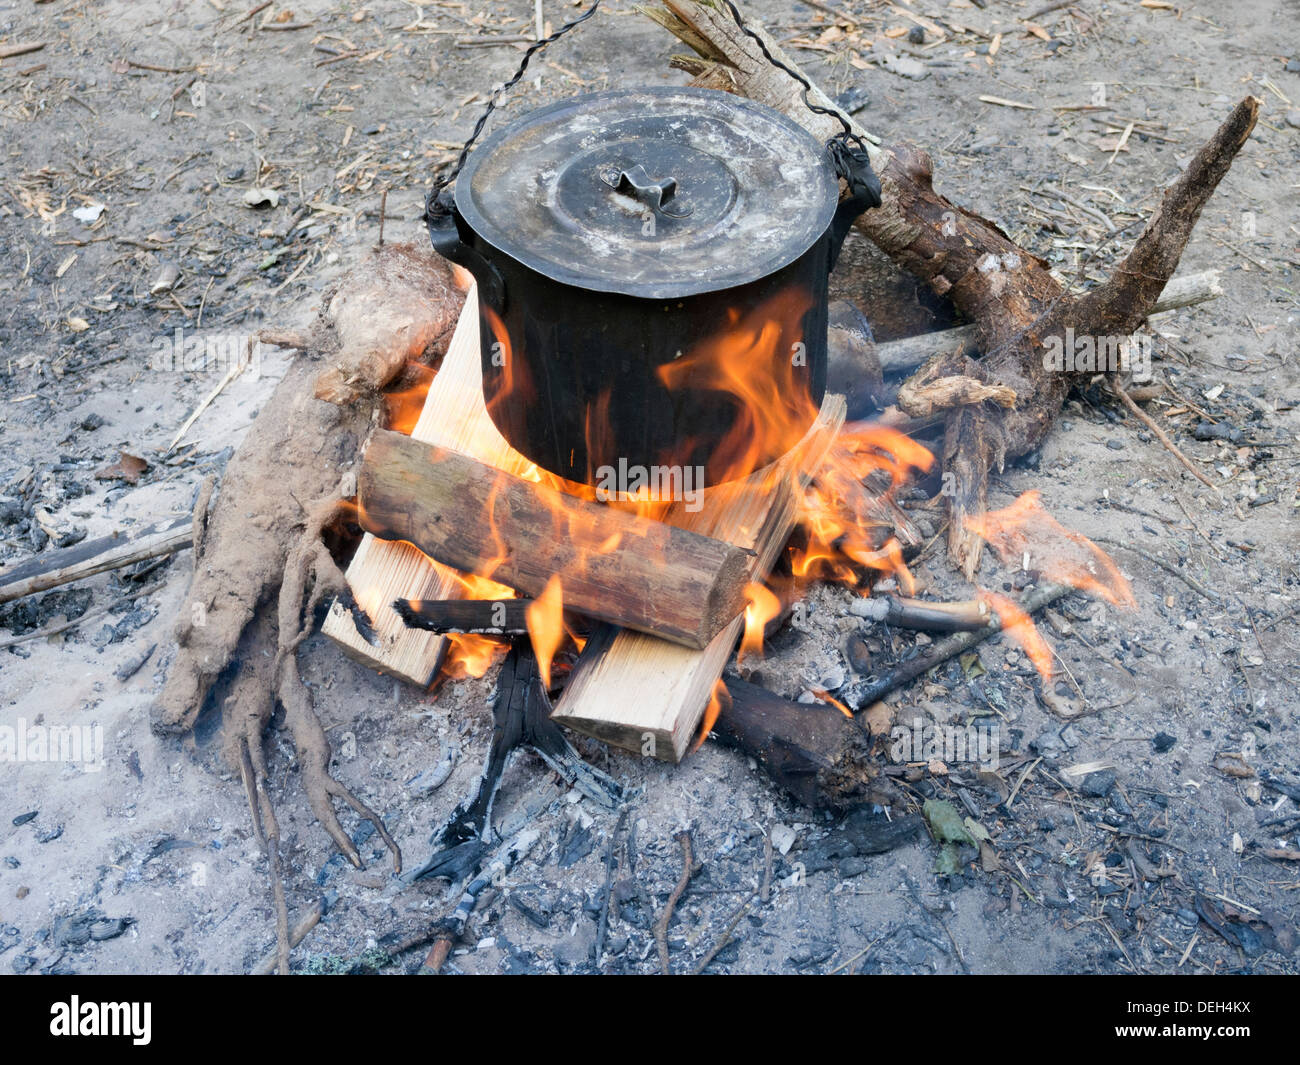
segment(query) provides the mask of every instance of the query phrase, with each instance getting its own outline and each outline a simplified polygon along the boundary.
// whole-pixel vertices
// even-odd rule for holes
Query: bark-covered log
[[[409,541],[436,560],[459,571],[485,575],[528,596],[542,596],[553,576],[560,578],[564,607],[585,615],[701,649],[743,610],[751,553],[730,544],[599,503],[583,500],[506,473],[455,452],[432,447],[392,431],[379,431],[369,444],[358,480],[362,527],[382,539]]]
[[[943,462],[954,488],[944,495],[949,512],[948,553],[971,577],[979,563],[983,541],[966,526],[966,517],[985,510],[988,474],[1005,460],[1036,449],[1053,422],[1071,385],[1092,373],[1055,372],[1045,366],[1046,342],[1072,328],[1075,336],[1123,336],[1140,326],[1172,275],[1196,219],[1253,128],[1260,101],[1245,97],[1170,189],[1134,249],[1111,280],[1078,299],[1068,293],[1043,260],[1016,244],[992,221],[948,201],[933,189],[933,162],[924,150],[905,142],[884,146],[848,116],[843,116],[857,134],[870,142],[870,159],[882,183],[882,205],[863,214],[854,225],[904,269],[922,279],[972,321],[981,358],[943,352],[916,373],[898,399],[906,414],[934,405],[935,397],[927,391],[935,382],[947,382],[941,397],[952,404],[946,416]],[[835,116],[811,112],[804,104],[802,85],[763,56],[763,48],[787,67],[799,69],[752,18],[745,19],[762,46],[738,26],[728,7],[713,0],[665,0],[665,9],[646,12],[695,50],[699,58],[674,57],[674,64],[695,74],[699,83],[740,93],[781,111],[824,141],[842,129]],[[949,378],[968,377],[993,389],[952,389]],[[821,107],[835,110],[828,98],[814,86],[810,98]],[[1005,390],[1015,395],[1014,403],[1003,405]]]

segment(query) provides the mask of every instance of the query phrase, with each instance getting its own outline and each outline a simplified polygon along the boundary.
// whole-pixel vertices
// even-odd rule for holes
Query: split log
[[[554,719],[577,731],[660,760],[679,762],[697,731],[715,685],[731,657],[743,625],[743,618],[736,618],[704,650],[696,651],[642,634],[601,625],[591,636],[555,709]],[[845,417],[845,404],[840,396],[826,396],[819,418],[800,444],[770,468],[739,481],[706,489],[703,510],[690,514],[677,502],[663,520],[754,550],[750,579],[761,581],[769,573],[797,521],[797,501],[800,488],[819,468]]]
[[[773,781],[808,808],[844,810],[870,803],[888,805],[899,799],[893,784],[881,774],[879,759],[872,756],[873,741],[861,722],[828,705],[798,703],[741,680],[726,679],[727,698],[712,732],[721,743],[753,757]]]
[[[189,547],[193,539],[193,524],[188,516],[152,524],[142,529],[117,533],[46,553],[0,569],[0,604],[150,559],[162,557]]]
[[[382,540],[366,532],[345,573],[349,588],[368,614],[372,631],[362,632],[341,600],[332,605],[321,631],[361,663],[424,688],[432,682],[448,645],[445,636],[408,627],[390,605],[396,599],[440,600],[460,597],[465,587],[457,572],[432,560],[409,543]],[[534,465],[508,445],[488,416],[482,396],[480,325],[476,285],[468,273],[455,268],[465,291],[464,303],[446,354],[426,394],[423,407],[410,438],[457,451],[509,473],[521,474]]]
[[[379,430],[368,446],[358,480],[361,525],[381,539],[407,541],[442,563],[462,572],[483,575],[529,596],[541,596],[552,576],[559,576],[565,608],[693,648],[702,648],[742,611],[751,553],[731,544],[558,491],[487,466],[457,452],[432,447],[395,432]]]
[[[925,392],[932,383],[964,376],[997,390],[1010,389],[1016,400],[1007,407],[982,401],[984,390],[948,391],[944,394],[957,404],[945,412],[944,470],[954,475],[954,490],[944,494],[949,514],[948,549],[951,557],[972,578],[982,554],[982,540],[966,526],[966,516],[985,511],[989,471],[1039,446],[1073,384],[1093,373],[1053,372],[1044,365],[1046,342],[1072,329],[1075,336],[1128,336],[1143,322],[1172,275],[1201,210],[1254,128],[1260,101],[1245,97],[1166,193],[1163,202],[1112,279],[1081,297],[1072,297],[1043,260],[1017,245],[992,222],[945,199],[934,191],[931,157],[912,144],[884,145],[846,115],[842,117],[868,144],[872,165],[881,180],[883,203],[859,216],[854,225],[905,270],[924,280],[975,325],[981,358],[942,355],[930,360],[900,392],[899,405],[908,414],[932,402]],[[762,46],[738,27],[728,8],[712,0],[665,0],[665,9],[646,12],[695,50],[699,57],[674,57],[673,64],[696,75],[696,82],[733,91],[772,106],[825,142],[842,129],[832,102],[815,86],[810,99],[833,114],[815,114],[804,105],[802,85],[763,56],[763,49],[793,71],[799,68],[751,18],[746,20]]]

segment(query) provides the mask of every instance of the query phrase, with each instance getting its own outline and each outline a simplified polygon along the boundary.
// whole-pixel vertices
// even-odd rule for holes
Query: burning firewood
[[[954,475],[954,491],[947,494],[949,554],[971,578],[979,565],[983,542],[965,520],[985,510],[989,471],[1036,448],[1052,425],[1070,387],[1093,373],[1052,372],[1044,364],[1045,342],[1072,329],[1075,336],[1128,336],[1142,324],[1173,274],[1200,212],[1254,128],[1260,101],[1250,96],[1242,100],[1171,187],[1130,253],[1108,282],[1080,296],[1072,295],[1039,257],[1013,243],[994,223],[941,197],[932,186],[932,161],[923,150],[906,142],[884,146],[854,122],[853,131],[868,143],[872,166],[882,182],[882,205],[861,215],[853,224],[904,269],[922,279],[976,325],[982,358],[940,353],[910,379],[898,402],[906,414],[938,403],[945,415],[944,470]],[[824,141],[840,130],[841,112],[815,85],[808,94],[826,113],[814,113],[804,103],[802,84],[768,60],[769,55],[796,73],[800,69],[751,18],[743,29],[729,0],[666,0],[664,8],[645,12],[697,52],[700,58],[675,56],[674,63],[710,87],[729,89],[779,110]],[[970,386],[946,386],[941,396],[931,391],[936,382],[968,377]]]
[[[362,527],[383,539],[409,541],[433,558],[460,571],[484,575],[528,595],[540,596],[553,576],[560,579],[565,608],[699,649],[742,611],[751,553],[731,544],[529,482],[452,451],[431,448],[398,433],[379,430],[368,446],[358,481]],[[463,515],[483,516],[467,523]]]
[[[533,600],[522,598],[493,600],[471,599],[426,601],[414,600],[396,600],[392,606],[407,626],[435,633],[460,633],[505,636],[527,636],[527,610]]]

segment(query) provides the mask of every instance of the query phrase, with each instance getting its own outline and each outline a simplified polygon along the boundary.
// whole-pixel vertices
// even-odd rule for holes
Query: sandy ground
[[[668,937],[675,970],[694,968],[769,874],[763,840],[777,841],[766,897],[748,903],[713,971],[1056,972],[1295,971],[1297,863],[1265,854],[1298,850],[1296,802],[1279,791],[1297,782],[1297,531],[1300,376],[1295,356],[1300,76],[1297,0],[1179,3],[1173,10],[1088,2],[1022,22],[1040,4],[920,0],[908,7],[842,0],[859,24],[849,35],[817,9],[781,0],[749,4],[832,94],[852,91],[869,128],[928,147],[947,196],[989,216],[1071,278],[1100,279],[1136,230],[1104,238],[1150,212],[1155,196],[1244,93],[1264,98],[1263,120],[1203,217],[1181,269],[1221,269],[1225,295],[1152,324],[1169,341],[1155,371],[1169,391],[1149,408],[1221,490],[1205,489],[1097,391],[1074,397],[1041,453],[995,480],[996,506],[1034,487],[1060,521],[1108,543],[1140,600],[1134,613],[1071,597],[1044,627],[1066,669],[1057,698],[1085,715],[1068,725],[1036,699],[1022,654],[1001,640],[909,687],[893,704],[899,722],[995,722],[1007,770],[998,780],[957,764],[949,777],[913,782],[915,798],[943,798],[988,829],[995,857],[940,878],[930,839],[864,859],[842,844],[848,829],[792,805],[747,762],[710,744],[675,769],[583,744],[584,754],[638,791],[613,846],[611,921],[600,961],[592,958],[614,816],[566,794],[531,756],[511,768],[498,811],[539,795],[542,842],[479,908],[452,966],[461,972],[657,969],[651,926],[681,871],[676,832],[690,826],[702,865]],[[298,30],[235,23],[249,3],[0,0],[0,42],[47,41],[44,50],[0,61],[0,537],[0,562],[188,511],[203,475],[219,471],[286,365],[274,355],[228,385],[172,451],[175,433],[229,367],[166,369],[154,358],[178,333],[238,339],[265,325],[302,325],[330,281],[376,239],[380,190],[388,189],[388,234],[411,240],[427,180],[518,60],[516,48],[457,45],[478,33],[530,33],[531,4],[292,2],[269,11]],[[267,876],[237,780],[221,762],[210,721],[187,743],[152,735],[148,707],[161,686],[192,560],[184,552],[164,568],[85,581],[72,595],[0,607],[0,726],[100,728],[102,765],[53,760],[0,764],[0,965],[17,972],[239,972],[253,966],[274,940]],[[491,677],[415,691],[356,666],[319,637],[306,646],[303,670],[335,745],[337,775],[380,812],[413,864],[427,857],[427,838],[471,785],[487,746]],[[283,733],[267,735],[294,916],[326,897],[331,909],[294,957],[305,972],[411,968],[420,953],[385,959],[383,947],[451,910],[445,882],[402,885],[351,814],[369,869],[346,868],[307,808]],[[665,61],[681,47],[622,2],[546,53],[505,114],[585,89],[681,82]],[[808,689],[852,690],[854,638],[876,662],[907,651],[916,637],[865,629],[842,590],[816,587],[753,677],[795,698]],[[916,568],[928,592],[953,599],[970,593],[935,549]],[[835,282],[870,312],[882,293],[859,282],[857,248]],[[151,464],[137,484],[94,476],[124,450]],[[430,795],[407,785],[455,747],[454,776]],[[907,11],[971,27],[912,42]],[[1190,431],[1202,419],[1241,430],[1236,441],[1195,441]],[[54,637],[8,642],[84,613],[85,621]],[[1018,578],[989,561],[983,580],[997,590]],[[918,61],[917,79],[887,70],[901,55]],[[248,206],[251,188],[275,190],[276,206]],[[546,0],[555,24],[578,9]]]

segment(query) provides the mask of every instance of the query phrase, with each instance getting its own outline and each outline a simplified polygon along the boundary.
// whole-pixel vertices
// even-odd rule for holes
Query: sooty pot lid
[[[489,245],[554,280],[592,290],[667,300],[741,285],[774,273],[806,252],[827,230],[837,205],[839,186],[828,151],[812,135],[773,109],[717,90],[660,87],[580,95],[539,109],[491,135],[472,152],[456,183],[455,205],[464,222]]]

